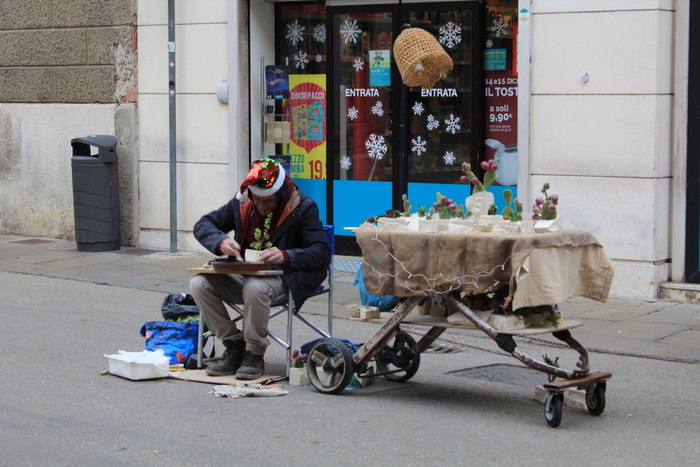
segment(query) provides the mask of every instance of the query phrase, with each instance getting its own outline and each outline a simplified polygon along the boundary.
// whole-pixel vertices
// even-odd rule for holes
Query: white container
[[[410,219],[402,217],[396,218],[384,218],[380,217],[378,220],[378,228],[381,230],[385,230],[406,231],[408,228],[408,223]]]
[[[306,385],[310,383],[307,372],[306,366],[300,368],[294,367],[289,367],[289,384],[292,385],[299,386]]]
[[[250,249],[246,249],[245,252],[245,261],[250,262],[261,262],[260,256],[261,252],[261,250]]]
[[[496,330],[506,331],[522,329],[526,328],[527,326],[523,318],[519,316],[515,315],[509,315],[507,316],[494,314],[489,317],[489,324]]]
[[[449,229],[450,232],[471,232],[475,229],[473,220],[467,219],[455,218],[450,220]]]
[[[560,218],[558,217],[552,220],[539,220],[535,223],[534,228],[535,232],[540,233],[554,232],[560,229]]]
[[[104,355],[108,358],[109,364],[109,373],[113,375],[120,376],[132,380],[143,380],[170,377],[169,369],[170,359],[163,355],[163,350],[136,352],[126,352],[120,350],[118,354],[112,355]]]
[[[505,221],[501,215],[485,215],[480,217],[478,223],[478,227],[481,232],[492,232],[495,226]]]
[[[493,225],[492,232],[495,234],[516,235],[521,233],[521,226],[518,222],[506,221],[505,220],[502,222],[500,222],[494,226]]]
[[[471,214],[470,218],[477,222],[481,216],[487,216],[489,207],[494,203],[494,195],[490,192],[485,191],[477,193],[471,195],[465,199],[465,204],[466,208]]]
[[[526,234],[534,234],[535,232],[534,227],[534,223],[535,221],[531,219],[527,219],[527,220],[518,221],[521,227],[521,233]]]

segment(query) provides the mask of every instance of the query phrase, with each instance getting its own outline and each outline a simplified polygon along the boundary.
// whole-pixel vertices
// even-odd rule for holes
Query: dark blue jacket
[[[291,182],[285,187],[287,202],[271,240],[273,245],[288,253],[290,261],[289,268],[285,269],[281,277],[292,293],[296,310],[298,310],[306,299],[312,295],[327,276],[327,267],[331,260],[331,253],[327,238],[319,218],[319,211],[315,202],[304,194]],[[234,198],[220,208],[202,217],[194,227],[194,236],[205,248],[217,255],[221,254],[217,249],[221,241],[226,237],[228,232],[235,231],[234,239],[242,245],[244,240],[240,237],[243,231],[242,219],[248,218],[244,214],[255,207],[245,195],[241,200]]]

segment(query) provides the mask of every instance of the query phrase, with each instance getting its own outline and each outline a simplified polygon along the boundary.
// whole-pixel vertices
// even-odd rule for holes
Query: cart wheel
[[[403,382],[408,380],[416,374],[420,364],[420,354],[415,354],[410,350],[415,346],[416,341],[410,334],[405,331],[400,330],[396,334],[393,341],[382,349],[375,358],[379,372],[391,371],[401,369],[405,371],[383,375],[386,379],[396,382]]]
[[[307,369],[307,373],[311,383],[319,392],[329,394],[337,394],[344,390],[351,380],[353,375],[353,365],[352,353],[348,347],[340,340],[332,338],[325,338],[318,341],[313,347],[309,353]]]
[[[563,413],[563,394],[551,394],[547,396],[545,403],[545,417],[548,425],[554,428],[558,427],[561,422],[562,417]]]
[[[605,396],[606,386],[605,382],[595,383],[589,385],[586,389],[586,395],[585,397],[588,410],[592,415],[598,415],[602,414],[605,408],[606,402]]]

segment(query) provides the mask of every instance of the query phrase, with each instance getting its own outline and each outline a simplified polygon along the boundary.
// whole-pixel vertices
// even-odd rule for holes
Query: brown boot
[[[246,346],[244,339],[238,339],[231,342],[224,342],[226,349],[221,361],[207,366],[206,371],[209,376],[218,376],[235,375],[241,364]]]

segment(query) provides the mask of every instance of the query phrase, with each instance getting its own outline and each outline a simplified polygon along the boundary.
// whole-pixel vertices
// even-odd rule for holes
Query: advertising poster
[[[288,80],[289,71],[288,67],[284,65],[269,65],[265,67],[267,99],[287,99],[289,95],[289,78]]]
[[[499,167],[496,176],[496,182],[501,185],[512,186],[517,184],[517,117],[518,77],[507,71],[490,71],[486,73],[485,92],[486,121],[485,128],[487,159],[495,159]]]
[[[390,50],[370,50],[370,86],[391,86],[390,67]]]
[[[290,150],[291,158],[290,165],[291,173],[294,178],[307,179],[326,179],[326,118],[327,114],[326,103],[326,80],[325,75],[289,75],[289,98],[290,132],[291,146]]]

